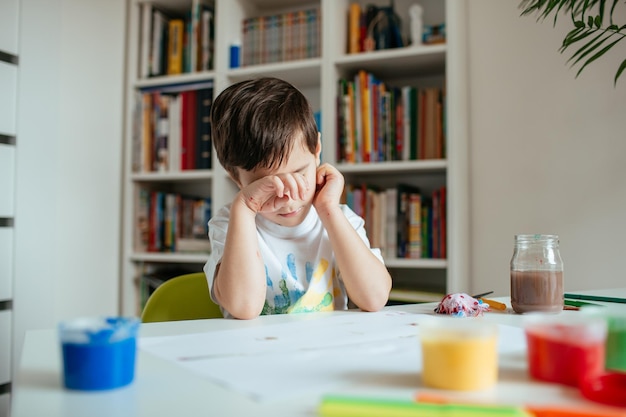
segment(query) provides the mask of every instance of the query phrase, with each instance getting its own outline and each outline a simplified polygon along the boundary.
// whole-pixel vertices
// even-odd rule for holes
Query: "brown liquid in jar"
[[[511,305],[516,313],[539,312],[551,312],[556,313],[563,309],[564,302],[563,271],[511,271]]]

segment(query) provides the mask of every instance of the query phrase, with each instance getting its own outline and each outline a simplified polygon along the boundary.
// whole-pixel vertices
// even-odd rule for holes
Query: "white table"
[[[56,330],[27,331],[20,365],[16,372],[13,386],[12,417],[53,416],[208,416],[316,416],[321,396],[305,395],[269,403],[260,403],[196,375],[173,363],[139,350],[135,381],[128,387],[110,391],[90,393],[65,390],[61,384],[61,359]],[[484,392],[458,393],[425,389],[421,384],[419,374],[409,380],[395,375],[383,376],[373,384],[371,378],[365,386],[357,383],[332,392],[337,393],[372,395],[397,398],[412,398],[418,391],[443,394],[459,400],[487,401],[511,404],[552,404],[574,406],[601,407],[582,398],[576,389],[558,385],[533,382],[527,375],[525,356],[521,355],[500,363],[498,387]],[[271,324],[301,321],[315,320],[320,317],[345,314],[369,314],[355,311],[268,316],[248,321],[219,319],[143,324],[140,337],[181,335],[230,329],[240,329]],[[521,325],[521,316],[509,313],[486,313],[485,320],[517,326]],[[432,314],[434,304],[390,306],[388,309],[417,313]],[[626,289],[586,292],[616,297],[626,297]]]

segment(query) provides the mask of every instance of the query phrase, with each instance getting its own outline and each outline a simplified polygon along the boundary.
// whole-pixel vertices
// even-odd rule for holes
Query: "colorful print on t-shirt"
[[[266,267],[266,275],[268,295],[267,299],[271,299],[268,293],[273,292],[274,307],[266,301],[261,314],[273,314],[296,313],[319,311],[328,311],[334,309],[333,284],[335,277],[334,269],[328,272],[329,261],[322,257],[314,271],[309,261],[305,265],[305,277],[308,288],[298,279],[296,268],[295,257],[290,253],[287,257],[287,266],[289,273],[282,271],[280,280],[278,280],[278,289],[274,287],[275,282],[270,278]]]

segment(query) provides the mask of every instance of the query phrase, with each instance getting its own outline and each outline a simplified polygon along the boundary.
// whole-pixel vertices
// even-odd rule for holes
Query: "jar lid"
[[[610,372],[581,381],[580,388],[582,395],[590,400],[603,404],[621,407],[626,407],[626,373],[614,372]]]

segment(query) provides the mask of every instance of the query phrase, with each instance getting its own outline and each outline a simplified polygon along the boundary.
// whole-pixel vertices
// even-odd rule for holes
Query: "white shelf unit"
[[[124,220],[124,264],[122,268],[122,313],[137,314],[135,280],[136,266],[146,263],[194,264],[201,268],[205,258],[177,254],[133,253],[133,188],[139,185],[178,187],[204,187],[212,198],[214,211],[230,201],[236,190],[214,155],[212,171],[200,173],[140,174],[131,172],[132,113],[135,89],[188,81],[213,80],[215,96],[230,84],[243,80],[263,76],[279,77],[292,83],[302,91],[309,100],[314,110],[322,112],[322,159],[337,166],[345,174],[346,182],[357,179],[389,184],[407,180],[428,188],[437,184],[447,186],[447,259],[385,259],[392,276],[402,276],[404,281],[409,280],[419,291],[435,287],[440,291],[466,291],[468,287],[467,206],[467,129],[465,33],[466,0],[420,0],[425,12],[425,21],[445,20],[447,43],[443,44],[401,48],[349,55],[346,50],[348,8],[351,0],[215,0],[215,68],[209,72],[137,80],[138,69],[139,21],[138,0],[132,0],[129,12],[127,103]],[[433,81],[445,82],[447,91],[447,159],[437,160],[399,161],[365,164],[346,164],[336,162],[336,86],[339,78],[353,75],[359,69],[366,69],[388,83],[419,85]],[[244,18],[268,15],[312,7],[319,7],[321,15],[321,57],[301,60],[250,66],[232,69],[228,68],[230,44],[242,40],[241,23]],[[160,0],[152,3],[176,10],[189,9],[192,0]],[[396,0],[395,6],[404,22],[408,20],[406,9],[412,2],[408,0]],[[387,1],[358,0],[362,6],[369,4],[388,5]]]
[[[19,41],[18,22],[19,0],[0,1],[0,92],[0,151],[0,416],[8,416],[10,412],[12,369],[14,318],[13,306],[14,298],[14,251],[15,188],[16,180],[15,176],[17,139],[17,104],[19,69]]]

